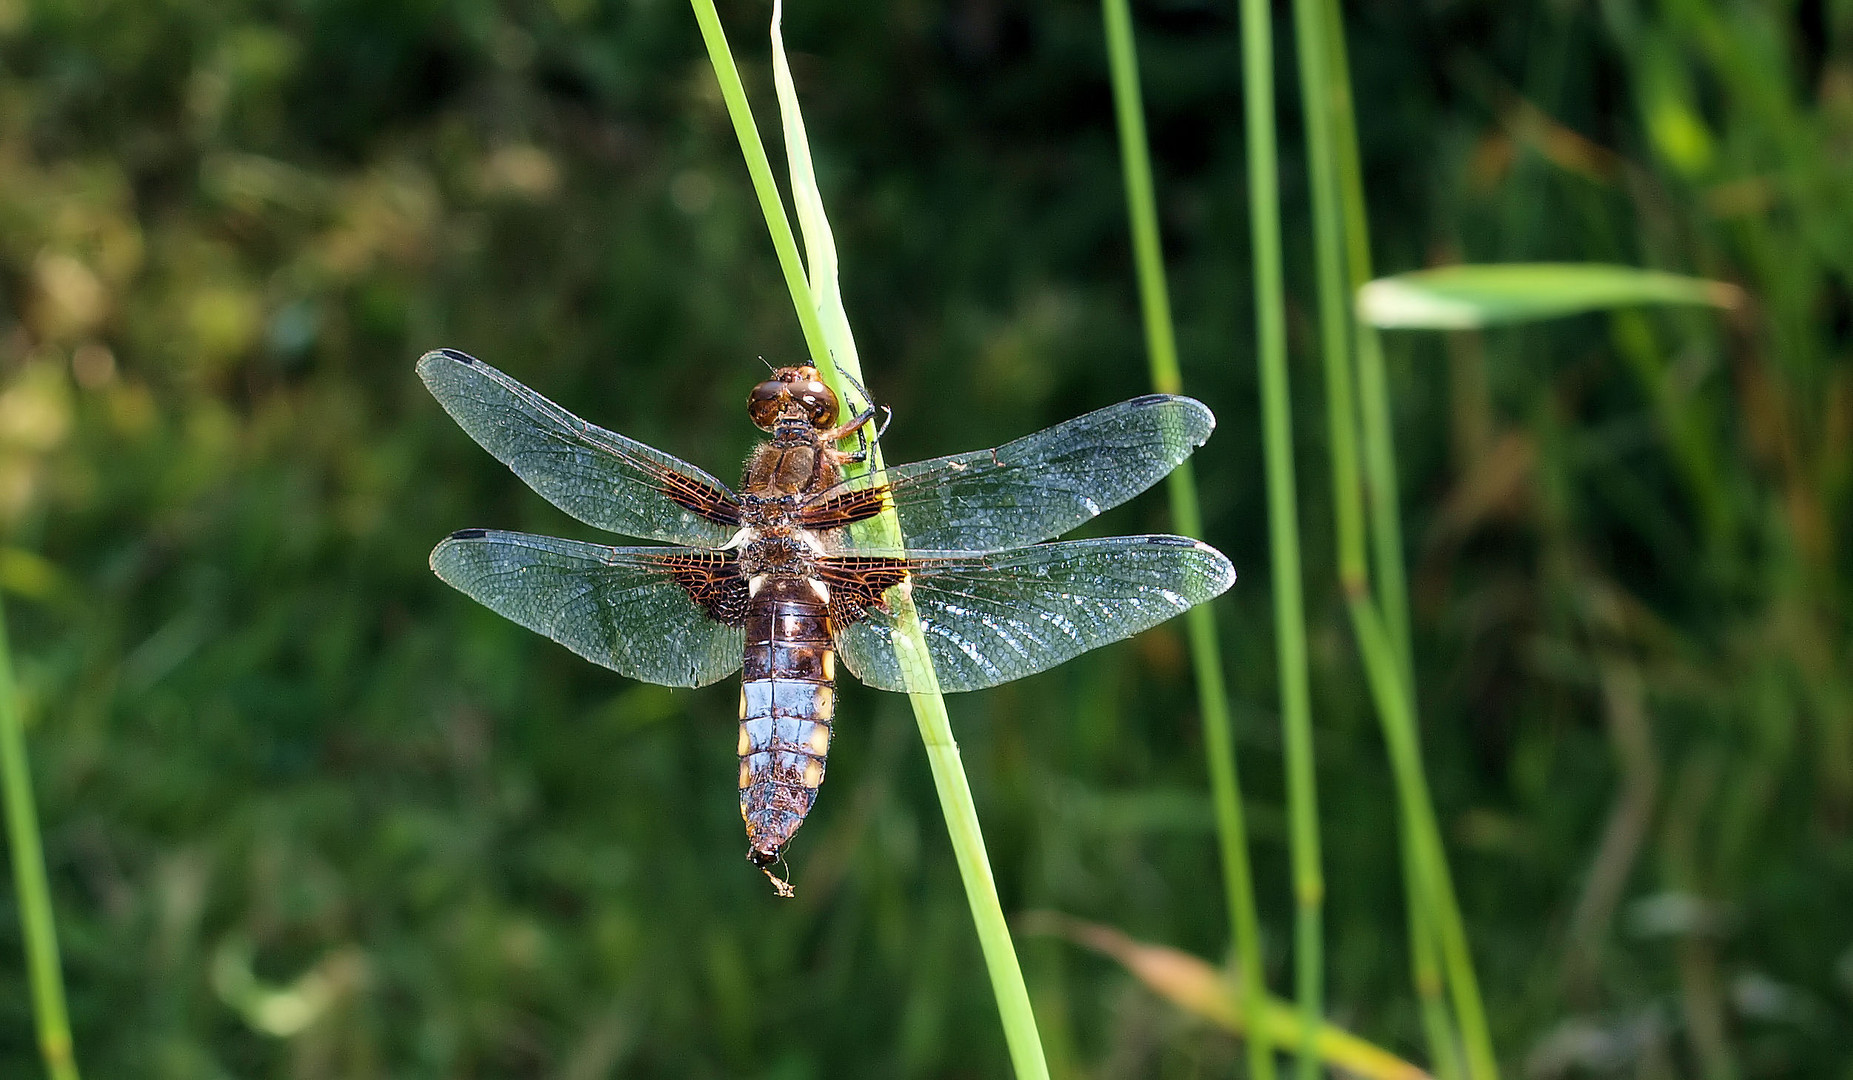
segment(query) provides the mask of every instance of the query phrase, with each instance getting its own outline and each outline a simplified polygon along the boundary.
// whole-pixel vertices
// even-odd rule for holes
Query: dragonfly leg
[[[863,433],[862,425],[866,424],[876,410],[882,412],[882,419],[872,438],[877,441],[884,435],[892,419],[892,410],[886,406],[877,406],[866,388],[854,375],[839,369],[839,374],[863,399],[868,408],[853,421],[841,429],[845,435],[851,430],[856,430],[858,441],[858,451],[845,460],[858,463],[867,460],[870,439]]]
[[[892,410],[886,406],[871,405],[868,409],[832,431],[825,433],[824,438],[832,442],[855,434],[858,444],[858,451],[845,455],[841,460],[851,463],[865,462],[868,457],[870,440],[866,428],[879,412],[881,419],[876,428],[874,438],[879,439],[886,430],[892,419]]]
[[[838,368],[838,374],[854,388],[863,399],[866,405],[872,408],[874,404],[871,396],[864,385],[853,375]]]

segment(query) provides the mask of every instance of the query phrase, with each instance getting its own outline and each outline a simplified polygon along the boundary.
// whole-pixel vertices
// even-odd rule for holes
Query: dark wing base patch
[[[831,620],[834,627],[846,627],[863,619],[871,609],[886,613],[890,610],[885,598],[886,592],[907,580],[907,562],[901,559],[875,556],[843,556],[820,559],[816,576],[829,587]]]
[[[716,551],[675,555],[663,559],[669,574],[688,594],[690,599],[714,621],[730,627],[744,627],[750,596],[748,585],[740,572],[737,560],[728,553]]]
[[[873,518],[894,504],[887,485],[883,484],[872,487],[843,491],[803,507],[797,514],[796,523],[801,527],[817,531],[843,527]]]

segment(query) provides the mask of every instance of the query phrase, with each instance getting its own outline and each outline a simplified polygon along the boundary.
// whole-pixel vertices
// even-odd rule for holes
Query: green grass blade
[[[1374,594],[1403,671],[1412,702],[1415,692],[1412,634],[1388,383],[1378,328],[1359,319],[1352,327],[1356,364],[1360,428]],[[1424,885],[1434,874],[1411,839],[1419,825],[1405,814],[1402,824],[1402,860],[1414,983],[1434,1071],[1441,1080],[1455,1080],[1463,1074],[1456,1028],[1446,997],[1448,986],[1436,941],[1438,920],[1460,919],[1458,910],[1442,911],[1425,899],[1433,890]],[[1347,281],[1353,296],[1372,276],[1367,207],[1364,196],[1344,26],[1339,0],[1324,0],[1325,36],[1331,103],[1330,115],[1345,236]],[[1477,1061],[1493,1061],[1489,1034],[1482,1030],[1470,1033]],[[1381,723],[1396,713],[1380,704],[1377,709]]]
[[[819,370],[840,366],[848,367],[860,379],[859,359],[840,293],[836,247],[816,180],[805,127],[782,38],[782,4],[775,0],[770,33],[774,81],[787,159],[792,198],[804,244],[804,259],[809,284],[802,298],[820,324],[828,358]]]
[[[830,363],[828,346],[810,292],[790,224],[740,78],[712,0],[691,0],[691,4],[733,125],[781,267],[813,364],[821,369]]]
[[[1343,251],[1324,34],[1324,15],[1321,0],[1294,0],[1295,24],[1314,222],[1314,239],[1322,362],[1326,384],[1334,517],[1340,584],[1349,595],[1367,588],[1362,495],[1355,438],[1356,418],[1348,347],[1347,290],[1343,283]],[[1316,775],[1310,717],[1288,715],[1287,740],[1289,813],[1292,820],[1294,877],[1298,917],[1296,921],[1296,978],[1308,1036],[1323,1014],[1322,870],[1318,846]],[[1300,1048],[1297,1073],[1301,1080],[1313,1080],[1319,1073],[1319,1064],[1310,1041]]]
[[[1248,1000],[1263,1000],[1266,991],[1246,832],[1217,623],[1211,606],[1202,604],[1187,613],[1187,629],[1198,692],[1223,869],[1225,895],[1243,995]],[[1183,391],[1162,254],[1131,19],[1127,0],[1103,0],[1103,13],[1149,363],[1155,388],[1169,394]],[[1185,535],[1201,537],[1203,533],[1195,475],[1188,460],[1167,479],[1174,525]],[[1259,1024],[1246,1034],[1250,1077],[1267,1080],[1275,1075],[1269,1026]]]
[[[1406,578],[1388,388],[1380,337],[1375,326],[1360,319],[1350,323],[1355,351],[1361,445],[1372,556],[1375,560],[1373,578],[1376,594],[1405,665],[1413,672],[1413,649],[1410,641]],[[1345,247],[1344,263],[1350,295],[1355,296],[1371,276],[1368,212],[1364,196],[1340,0],[1323,0],[1330,104],[1329,112]]]
[[[1305,812],[1309,775],[1311,764],[1310,694],[1303,606],[1286,346],[1284,286],[1280,217],[1271,12],[1267,0],[1242,0],[1243,73],[1247,158],[1256,300],[1257,360],[1261,393],[1272,578],[1282,716],[1286,732],[1295,876],[1297,955],[1302,1008],[1319,1003],[1306,995],[1306,971],[1321,958],[1309,953],[1306,912],[1322,907],[1322,888],[1301,876],[1309,846],[1316,851],[1316,826]],[[1310,1043],[1301,1043],[1302,1063],[1313,1052]]]
[[[1155,387],[1162,393],[1181,393],[1182,385],[1158,225],[1153,177],[1149,157],[1132,24],[1127,0],[1103,0],[1103,17],[1136,270],[1150,366]]]
[[[990,869],[973,798],[912,602],[902,595],[896,605],[902,631],[897,642],[914,709],[987,966],[1016,1075],[1027,1080],[1047,1080],[1048,1070],[1026,987]],[[854,399],[846,376],[861,382],[859,362],[838,286],[835,248],[813,172],[807,140],[779,30],[781,9],[775,4],[772,27],[774,69],[796,208],[809,254],[810,278],[797,269],[792,291],[816,366],[846,403]],[[692,0],[771,231],[790,284],[797,264],[796,245],[711,0]],[[860,536],[877,545],[900,546],[899,523],[891,510],[872,520]],[[870,467],[881,468],[880,447],[871,441]]]
[[[1406,903],[1406,923],[1410,937],[1412,981],[1416,990],[1425,1038],[1429,1046],[1432,1070],[1438,1080],[1457,1080],[1464,1075],[1456,1028],[1447,1001],[1447,986],[1436,940],[1435,914],[1425,899],[1425,868],[1409,838],[1413,829],[1406,819],[1402,824],[1401,860]]]
[[[3,615],[0,611],[0,781],[3,785],[9,844],[27,957],[29,979],[41,1051],[51,1080],[77,1080],[79,1074],[75,1063],[53,914],[21,720],[12,672],[11,657]]]
[[[1368,282],[1356,293],[1359,318],[1384,328],[1457,329],[1531,321],[1605,309],[1650,304],[1684,304],[1733,308],[1743,301],[1741,291],[1730,284],[1661,272],[1608,264],[1542,263],[1450,266],[1401,274]]]
[[[1351,328],[1348,318],[1349,289],[1345,285],[1345,230],[1342,218],[1329,65],[1324,0],[1295,0],[1295,22],[1308,157],[1308,178],[1314,218],[1314,241],[1321,354],[1326,386],[1336,542],[1341,586],[1348,592],[1364,589],[1366,576],[1362,489],[1356,436],[1357,416],[1350,357]]]
[[[1483,1003],[1440,832],[1421,759],[1413,700],[1390,636],[1379,613],[1367,596],[1354,596],[1350,605],[1354,629],[1377,707],[1385,713],[1382,719],[1410,848],[1422,866],[1424,904],[1442,916],[1432,921],[1463,1036],[1470,1075],[1479,1080],[1496,1080],[1498,1071],[1490,1040]]]

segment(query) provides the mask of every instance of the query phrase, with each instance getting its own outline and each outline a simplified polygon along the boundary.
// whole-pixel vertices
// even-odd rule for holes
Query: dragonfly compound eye
[[[762,430],[771,431],[790,394],[790,384],[776,380],[767,380],[756,385],[749,396],[747,407],[752,422]]]
[[[835,424],[838,408],[837,397],[829,387],[820,381],[811,380],[792,385],[791,392],[796,401],[803,406],[812,425],[821,430],[830,428]]]

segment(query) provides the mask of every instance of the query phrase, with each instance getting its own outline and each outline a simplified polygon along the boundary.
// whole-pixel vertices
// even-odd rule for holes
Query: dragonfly
[[[975,691],[1041,672],[1091,649],[1130,637],[1225,592],[1236,576],[1228,559],[1209,545],[1177,535],[1141,535],[1049,542],[1155,484],[1207,440],[1215,424],[1211,410],[1187,396],[1137,396],[993,448],[867,471],[857,470],[889,414],[870,405],[850,416],[812,366],[778,367],[748,395],[748,417],[768,438],[751,451],[738,491],[667,453],[585,421],[508,375],[462,352],[441,348],[420,358],[417,372],[439,403],[472,438],[554,506],[597,530],[657,542],[647,546],[615,546],[483,528],[458,530],[436,546],[429,561],[437,577],[492,610],[623,676],[673,687],[702,687],[741,671],[738,793],[752,861],[784,897],[794,891],[773,869],[815,803],[834,733],[837,661],[866,686],[906,693],[916,688],[907,659],[922,638],[941,692]],[[888,511],[896,515],[905,548],[862,546],[851,527]]]

